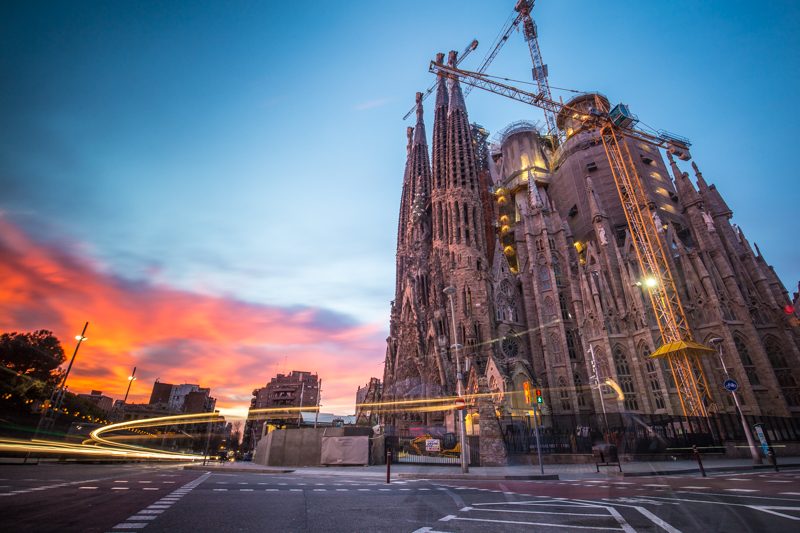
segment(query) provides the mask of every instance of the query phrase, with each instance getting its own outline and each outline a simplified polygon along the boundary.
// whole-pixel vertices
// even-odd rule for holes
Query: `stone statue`
[[[601,226],[598,230],[598,237],[601,245],[607,245],[608,241],[606,233],[605,228]]]

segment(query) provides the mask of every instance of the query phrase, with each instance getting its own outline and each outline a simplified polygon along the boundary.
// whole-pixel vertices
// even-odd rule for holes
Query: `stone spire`
[[[586,176],[586,183],[587,195],[591,214],[593,222],[598,222],[607,218],[607,217],[601,206],[594,189],[592,180],[590,176]]]
[[[674,180],[677,192],[684,209],[687,209],[695,205],[702,203],[702,199],[691,182],[687,173],[681,172],[674,160],[671,153],[667,152],[668,159],[674,176]]]
[[[449,113],[459,110],[466,114],[466,107],[462,91],[461,92],[460,84],[457,79],[451,80],[449,99]],[[456,67],[457,55],[456,51],[453,50],[449,52],[448,59],[448,65],[452,67]]]

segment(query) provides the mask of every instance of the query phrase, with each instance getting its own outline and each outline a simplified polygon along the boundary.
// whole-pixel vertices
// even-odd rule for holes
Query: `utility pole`
[[[316,412],[315,414],[314,429],[316,429],[318,424],[318,417],[320,408],[320,404],[322,385],[322,381],[320,378],[319,380],[318,395],[317,399]]]
[[[302,419],[303,395],[304,395],[304,387],[305,381],[303,380],[301,384],[301,392],[300,396],[299,405],[300,409],[298,413],[299,417],[298,418],[298,429],[301,425]]]

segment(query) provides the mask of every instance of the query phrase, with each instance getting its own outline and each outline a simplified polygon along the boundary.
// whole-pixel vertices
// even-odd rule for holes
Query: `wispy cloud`
[[[344,413],[352,410],[357,385],[365,384],[371,376],[380,376],[385,333],[381,324],[362,324],[345,315],[326,309],[310,307],[282,307],[249,303],[230,297],[203,295],[144,280],[130,281],[98,268],[97,262],[56,246],[38,241],[2,216],[0,221],[0,331],[50,329],[61,339],[69,353],[73,335],[87,319],[90,323],[89,332],[70,376],[69,390],[82,393],[97,388],[114,397],[123,396],[131,368],[136,365],[139,378],[130,396],[136,402],[147,401],[155,378],[168,382],[194,382],[211,387],[221,409],[240,412],[253,389],[264,385],[275,373],[294,369],[318,372],[323,380],[322,407]]]
[[[359,103],[354,106],[354,109],[358,111],[363,111],[378,108],[383,106],[389,103],[391,99],[383,98],[378,99],[374,99]]]

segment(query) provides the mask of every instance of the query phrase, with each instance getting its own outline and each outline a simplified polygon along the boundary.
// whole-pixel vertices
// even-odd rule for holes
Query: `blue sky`
[[[388,325],[389,301],[393,298],[395,233],[405,152],[405,124],[400,119],[413,103],[414,94],[433,82],[426,66],[437,51],[462,50],[473,37],[482,43],[463,67],[475,67],[513,9],[514,1],[442,1],[248,2],[5,2],[0,9],[0,209],[6,218],[39,240],[58,244],[91,259],[102,272],[200,293],[289,308],[318,307],[360,323]],[[751,242],[756,242],[791,292],[800,278],[800,253],[785,237],[797,224],[798,202],[795,109],[800,87],[800,3],[794,1],[757,3],[741,1],[673,2],[539,0],[533,10],[552,86],[604,92],[613,102],[624,101],[647,124],[691,138],[695,160],[709,181],[716,183]],[[467,100],[470,117],[495,133],[514,120],[541,118],[535,109],[474,90]],[[488,72],[520,80],[530,80],[530,60],[521,35],[515,33]]]

